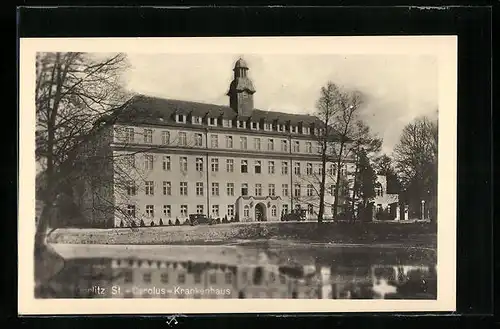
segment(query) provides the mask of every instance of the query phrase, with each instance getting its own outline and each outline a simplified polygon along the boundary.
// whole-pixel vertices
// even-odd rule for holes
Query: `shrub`
[[[138,226],[136,224],[135,221],[132,220],[131,223],[131,227],[134,228]]]
[[[160,226],[163,226],[164,224],[162,219],[161,217],[158,225]]]
[[[141,227],[144,227],[145,225],[144,221],[142,220],[144,219],[141,219],[140,224]]]
[[[227,224],[228,223],[230,222],[228,219],[227,215],[225,215],[224,218]]]
[[[151,221],[150,226],[155,226],[155,225],[154,221]]]
[[[168,225],[171,226],[173,225],[173,222],[169,219],[168,221]]]
[[[222,221],[223,224],[228,223],[228,222],[227,218],[223,218]],[[218,220],[219,220],[219,219],[218,218]]]
[[[123,220],[121,220],[120,223],[120,227],[124,228],[122,227],[124,227]]]
[[[219,218],[215,219],[215,220],[217,224],[221,224],[220,218]]]
[[[186,219],[183,224],[184,225],[190,225],[189,221],[190,220]]]
[[[239,215],[237,212],[234,218],[235,222],[239,222],[240,221],[239,216]]]
[[[180,226],[180,222],[178,218],[176,218],[175,225],[176,226]]]
[[[236,222],[236,219],[233,217],[231,217],[230,222]]]

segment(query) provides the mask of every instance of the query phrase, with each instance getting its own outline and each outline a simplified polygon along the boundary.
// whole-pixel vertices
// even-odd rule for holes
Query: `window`
[[[195,164],[196,168],[196,171],[201,172],[203,171],[203,162],[204,162],[202,157],[197,157],[196,160]]]
[[[186,182],[180,182],[180,195],[183,196],[187,196],[188,194],[188,183]]]
[[[274,141],[273,139],[269,139],[268,142],[268,149],[269,151],[273,151],[274,149]]]
[[[330,195],[334,196],[332,195],[334,195],[335,185],[331,184],[329,187],[329,191]]]
[[[215,217],[219,217],[219,205],[212,205],[212,216]]]
[[[311,197],[312,195],[313,197],[313,186],[312,184],[308,184],[307,187],[307,196]]]
[[[228,119],[223,119],[223,126],[226,127],[232,127],[232,121]]]
[[[255,196],[262,196],[262,184],[255,184]]]
[[[211,148],[218,148],[218,135],[211,135]]]
[[[218,158],[212,158],[211,161],[211,171],[214,172],[218,172],[219,170],[219,162]]]
[[[264,130],[267,131],[271,131],[272,129],[271,124],[269,123],[264,123]]]
[[[144,143],[152,143],[153,130],[151,129],[144,129]]]
[[[300,152],[300,143],[299,141],[295,141],[294,144],[294,146],[293,151],[296,152]]]
[[[313,215],[314,213],[314,208],[312,204],[308,204],[307,208],[308,214]]]
[[[197,205],[196,208],[196,213],[199,214],[204,214],[204,206],[202,205]]]
[[[227,183],[227,195],[230,196],[234,196],[234,183]]]
[[[131,196],[136,195],[136,185],[134,181],[129,181],[127,185],[127,195]]]
[[[269,184],[269,190],[268,188],[269,194],[269,196],[275,196],[275,184]]]
[[[144,162],[145,170],[153,170],[153,165],[154,159],[153,155],[145,155],[144,158]]]
[[[304,135],[308,135],[310,131],[308,127],[302,127],[302,132]]]
[[[288,162],[282,162],[282,166],[281,171],[282,171],[282,175],[287,175],[288,173]]]
[[[256,174],[260,174],[261,172],[261,161],[255,161],[255,172]]]
[[[312,175],[313,173],[313,167],[312,163],[307,163],[306,168],[306,174],[308,175]]]
[[[247,137],[240,137],[240,148],[246,150],[247,148]]]
[[[154,195],[154,182],[152,181],[146,181],[145,184],[145,194],[148,195]]]
[[[154,205],[146,205],[146,215],[151,218],[154,217]]]
[[[260,138],[254,138],[254,149],[256,150],[260,150],[261,148],[261,142]]]
[[[284,204],[283,206],[282,204],[282,212],[283,214],[287,214],[288,212],[288,204]]]
[[[329,169],[329,174],[332,176],[334,176],[336,171],[335,169],[336,165],[334,164],[330,164]]]
[[[126,208],[127,214],[127,215],[131,217],[135,217],[136,213],[136,206],[134,205],[127,205],[127,210]]]
[[[275,172],[275,165],[274,161],[268,161],[268,173],[270,174],[274,174]]]
[[[230,272],[226,272],[225,275],[225,283],[227,284],[231,284],[232,282],[232,273]]]
[[[239,122],[238,120],[238,128],[246,128],[246,121],[244,121],[240,120]]]
[[[296,162],[294,166],[294,174],[296,175],[300,175],[301,171],[300,164],[299,162]]]
[[[254,130],[258,130],[259,128],[259,123],[257,122],[251,122],[251,129]]]
[[[231,136],[226,136],[226,148],[233,148],[233,137]]]
[[[217,118],[209,118],[208,120],[208,124],[211,126],[217,126]]]
[[[242,160],[241,163],[241,173],[247,173],[248,171],[248,164],[247,160]]]
[[[135,137],[134,128],[125,128],[124,135],[124,142],[129,143],[134,143],[135,141]]]
[[[169,279],[169,274],[167,273],[162,273],[161,276],[161,282],[164,283],[168,283]]]
[[[180,209],[181,211],[181,215],[182,217],[186,217],[188,213],[188,206],[186,205],[181,205]]]
[[[272,217],[276,217],[277,215],[277,207],[274,205],[272,205],[271,210],[271,215]]]
[[[306,142],[306,152],[308,153],[312,153],[312,143],[310,142]]]
[[[198,284],[201,283],[201,274],[197,273],[195,273],[194,278],[194,283]],[[194,297],[196,298],[200,298],[200,295],[198,294],[194,295],[198,297]]]
[[[317,167],[317,174],[320,175],[321,175],[323,166],[321,165],[323,164],[318,164]]]
[[[198,147],[202,147],[203,145],[203,138],[202,134],[198,133],[196,133],[195,136],[195,146]]]
[[[232,159],[226,159],[226,171],[229,172],[234,172],[234,160]]]
[[[170,132],[168,131],[162,131],[162,144],[165,145],[169,144],[170,142]]]
[[[126,155],[125,158],[126,165],[132,168],[135,168],[136,166],[135,159],[135,155],[133,154],[128,154],[130,155]]]
[[[288,152],[288,141],[286,140],[282,140],[281,143],[281,151],[284,152]]]
[[[243,214],[245,218],[248,218],[249,217],[250,209],[248,205],[245,205],[244,208]]]
[[[180,284],[184,284],[186,279],[186,275],[184,273],[180,273],[179,275],[178,273],[178,283]],[[181,296],[183,296],[182,293]]]
[[[214,183],[216,182],[212,183],[212,196],[219,196],[219,183]]]
[[[198,116],[193,116],[192,119],[192,123],[195,124],[202,124],[202,118]]]
[[[188,166],[187,157],[180,157],[180,167],[181,171],[186,172],[187,172],[188,168]]]
[[[296,197],[300,197],[301,193],[301,189],[300,184],[295,184],[294,191],[294,196]]]
[[[247,183],[243,183],[241,189],[241,195],[243,196],[247,196],[248,194],[248,185]]]
[[[196,195],[199,196],[203,196],[203,182],[197,182],[196,185]]]
[[[146,283],[151,283],[151,275],[152,277],[151,273],[144,273],[143,276],[143,281]]]
[[[163,214],[168,217],[171,217],[171,205],[163,205]]]
[[[227,215],[230,216],[234,216],[234,205],[228,205],[227,208]]]
[[[285,198],[286,197],[289,195],[288,190],[288,184],[282,184],[282,194]]]
[[[185,132],[179,132],[179,145],[182,146],[186,146],[187,144],[187,136]]]
[[[217,282],[217,277],[215,273],[211,273],[209,277],[210,284],[216,284]]]
[[[316,153],[321,154],[322,152],[322,148],[320,143],[316,143]]]
[[[163,170],[168,171],[172,170],[171,169],[171,157],[169,156],[163,156]]]
[[[182,114],[177,114],[176,117],[176,122],[179,123],[186,123],[186,116]]]
[[[163,181],[163,195],[171,195],[171,182],[169,181]]]

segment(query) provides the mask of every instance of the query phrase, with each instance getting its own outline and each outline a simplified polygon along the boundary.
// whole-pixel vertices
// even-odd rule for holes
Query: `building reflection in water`
[[[261,259],[253,264],[220,264],[209,262],[204,263],[117,258],[115,259],[82,259],[68,260],[64,270],[51,280],[51,285],[39,291],[39,297],[46,298],[201,298],[274,298],[325,299],[371,299],[376,298],[435,299],[437,294],[436,269],[435,265],[417,265],[413,266],[391,265],[356,266],[329,266],[313,264],[303,265],[276,265]]]

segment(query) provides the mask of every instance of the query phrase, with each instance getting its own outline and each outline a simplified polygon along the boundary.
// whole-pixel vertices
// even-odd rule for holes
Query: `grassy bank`
[[[399,224],[393,223],[345,223],[337,222],[320,224],[313,222],[303,222],[301,223],[258,223],[246,224],[240,223],[210,226],[186,226],[103,229],[58,229],[51,234],[47,242],[56,243],[118,244],[194,244],[227,243],[243,240],[276,239],[297,242],[309,242],[347,244],[404,244],[410,246],[419,246],[436,247],[436,224],[420,223]]]

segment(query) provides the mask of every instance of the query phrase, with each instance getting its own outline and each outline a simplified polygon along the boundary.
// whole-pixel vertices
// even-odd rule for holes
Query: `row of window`
[[[155,186],[154,181],[145,181],[145,195],[155,195]],[[163,181],[162,188],[163,195],[172,196],[172,182],[168,181]],[[127,187],[127,193],[129,196],[133,196],[137,194],[137,189],[135,181],[130,181]],[[179,182],[179,196],[188,196],[188,182]],[[316,189],[313,184],[306,184],[306,196],[312,196],[319,195],[319,193]],[[195,182],[195,190],[196,196],[204,196],[204,182]],[[211,182],[211,196],[220,196],[220,184],[217,182]],[[226,196],[235,196],[235,183],[226,183]],[[254,187],[254,196],[263,196],[263,184],[257,183]],[[289,197],[289,184],[281,184],[282,197]],[[239,195],[245,196],[249,195],[248,183],[241,183],[241,194]],[[275,184],[268,184],[268,196],[276,196],[276,189]],[[302,188],[301,184],[294,184],[294,197],[300,197]],[[334,186],[332,183],[329,187],[329,191],[330,195],[334,195]]]
[[[171,139],[170,131],[162,131],[162,145],[169,145],[188,146],[203,147],[203,134],[195,132],[192,146],[188,144],[187,132],[179,132],[176,141]],[[123,141],[127,143],[136,143],[135,131],[134,128],[125,128],[123,137]],[[143,142],[149,144],[153,144],[153,129],[147,128],[143,132]],[[216,149],[220,147],[220,138],[219,134],[210,134],[210,146],[212,149]],[[312,142],[305,142],[305,153],[320,153],[320,148],[318,145],[314,150]],[[266,150],[269,151],[277,151],[277,140],[273,138],[268,138]],[[262,139],[256,136],[253,140],[253,149],[258,151],[263,150]],[[226,134],[225,139],[225,148],[230,149],[234,149],[234,137]],[[239,138],[239,149],[246,150],[248,149],[248,137],[243,136]],[[289,140],[281,140],[280,145],[281,152],[289,152]],[[301,145],[299,141],[294,141],[292,146],[292,151],[297,153],[301,151]]]
[[[133,271],[124,271],[124,283],[133,283]],[[177,284],[186,284],[186,273],[178,273],[177,276]],[[152,283],[152,272],[148,272],[143,274],[143,283]],[[233,277],[231,272],[226,272],[224,276],[224,280],[226,284],[232,284]],[[193,279],[195,284],[201,283],[202,279],[201,273],[193,273]],[[161,273],[161,282],[167,284],[170,278],[168,272],[163,272],[165,273]],[[211,273],[208,277],[210,284],[217,284],[217,277],[216,273]]]
[[[146,216],[150,218],[155,218],[155,209],[154,205],[146,205]],[[211,213],[212,217],[216,218],[221,216],[220,209],[220,205],[212,205],[211,209]],[[136,218],[136,205],[127,205],[126,211],[128,216]],[[170,218],[172,217],[172,205],[163,205],[163,216]],[[188,212],[188,205],[180,205],[180,213],[181,217],[187,217],[189,213]],[[226,215],[230,217],[235,215],[235,209],[233,204],[227,206]],[[196,205],[196,214],[205,214],[205,210],[204,205]],[[271,217],[277,217],[278,213],[278,208],[273,204],[270,209],[271,209]],[[250,207],[247,205],[244,206],[243,217],[250,217]],[[288,212],[288,205],[285,204],[282,211],[286,213]]]
[[[303,125],[298,125],[271,123],[262,123],[253,121],[241,120],[222,119],[211,117],[203,118],[199,116],[190,116],[190,121],[187,115],[179,114],[175,114],[175,122],[185,124],[189,122],[192,124],[199,125],[206,124],[209,126],[221,126],[227,128],[236,127],[240,129],[262,130],[266,131],[285,132],[296,134],[310,135],[311,133],[318,134],[322,131],[318,128],[314,129]]]
[[[321,175],[322,168],[321,164],[306,163],[306,175],[311,175],[316,174]],[[154,168],[155,157],[149,153],[144,156],[144,170],[153,170]],[[171,156],[162,156],[162,169],[169,172],[172,168],[172,161]],[[185,173],[188,172],[188,157],[181,156],[179,159],[180,170]],[[199,172],[204,172],[204,157],[196,157],[195,162],[195,170]],[[210,158],[210,170],[213,172],[219,172],[219,158]],[[254,169],[253,173],[260,174],[263,172],[262,167],[263,160],[254,160],[253,165]],[[240,173],[249,173],[249,160],[240,160]],[[234,172],[235,163],[233,159],[226,159],[226,172],[230,173]],[[275,174],[275,161],[271,160],[267,160],[267,174]],[[289,171],[289,161],[281,161],[281,175],[288,175]],[[300,162],[294,162],[294,175],[301,175],[302,171]],[[336,164],[330,163],[326,174],[332,176],[336,173]],[[129,155],[127,161],[131,167],[136,167],[135,155]],[[344,175],[345,171],[343,167],[341,174]]]

